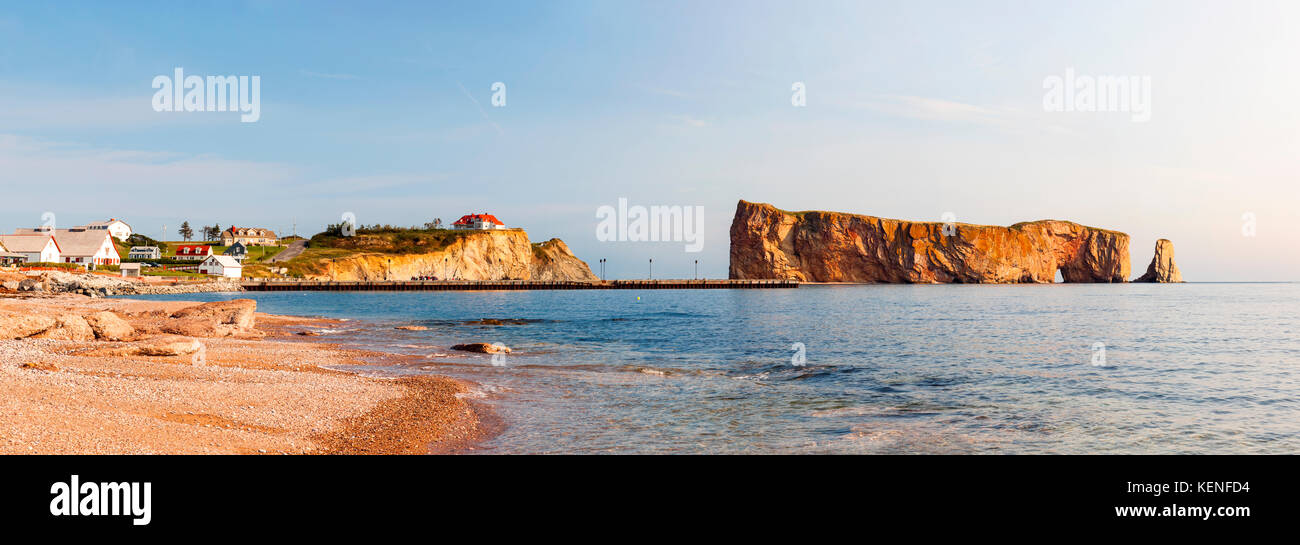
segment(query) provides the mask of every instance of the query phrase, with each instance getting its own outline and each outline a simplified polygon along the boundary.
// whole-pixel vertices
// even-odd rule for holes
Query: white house
[[[142,260],[152,259],[156,260],[161,259],[161,251],[159,247],[155,246],[137,246],[135,247],[131,247],[128,253],[128,258],[131,259],[144,259]]]
[[[231,257],[222,255],[211,255],[204,260],[199,266],[199,273],[214,276],[220,276],[228,278],[240,278],[242,275],[242,266],[238,261]]]
[[[17,253],[10,252],[4,247],[3,243],[0,243],[0,265],[6,265],[4,266],[20,264],[26,262],[26,255]]]
[[[109,235],[119,240],[124,241],[131,236],[133,232],[131,227],[124,222],[115,218],[106,221],[94,222],[81,226],[76,227],[75,229],[95,230],[102,231],[108,231]]]
[[[97,230],[75,228],[66,230],[60,229],[55,231],[54,237],[58,244],[63,262],[81,264],[90,269],[100,265],[115,265],[120,264],[120,258],[112,239],[107,229]]]
[[[133,232],[130,226],[121,220],[113,219],[107,221],[95,222],[59,231],[95,231],[106,232],[114,238],[125,241]],[[50,234],[53,230],[49,225],[33,228],[20,228],[15,231],[16,234]]]
[[[452,224],[454,229],[474,229],[479,230],[506,229],[506,225],[493,215],[485,213],[483,214],[470,214],[464,216]]]
[[[61,261],[61,249],[58,242],[52,237],[47,234],[17,234],[13,235],[0,235],[0,243],[11,253],[22,254],[28,263],[53,263]]]

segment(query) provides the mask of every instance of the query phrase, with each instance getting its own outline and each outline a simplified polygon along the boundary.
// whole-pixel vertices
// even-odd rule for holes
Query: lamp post
[[[698,259],[694,261],[695,265],[695,272],[694,276],[697,281],[698,279],[698,265],[699,261]]]
[[[651,257],[649,260],[649,279],[653,280],[653,260]]]
[[[385,280],[388,281],[390,280],[391,258],[390,258],[388,259],[387,260],[386,271]]]

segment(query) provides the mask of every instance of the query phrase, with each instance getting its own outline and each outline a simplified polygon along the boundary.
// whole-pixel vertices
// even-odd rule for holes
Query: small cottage
[[[227,278],[238,278],[242,277],[242,265],[232,257],[223,255],[219,256],[213,255],[205,259],[199,266],[199,273],[214,276],[219,276]]]

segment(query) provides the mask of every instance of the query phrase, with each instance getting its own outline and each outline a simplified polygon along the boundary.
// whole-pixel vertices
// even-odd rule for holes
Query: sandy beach
[[[398,379],[372,378],[329,368],[341,365],[386,365],[398,357],[342,348],[298,333],[331,326],[335,321],[257,314],[251,300],[207,304],[96,299],[72,294],[22,296],[0,293],[0,410],[0,454],[409,454],[444,453],[469,448],[488,433],[483,424],[486,411],[463,399],[469,384],[441,377]]]

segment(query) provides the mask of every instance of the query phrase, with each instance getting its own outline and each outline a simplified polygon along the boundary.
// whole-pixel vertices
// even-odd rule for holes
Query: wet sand
[[[338,325],[335,321],[255,314],[255,326],[222,336],[204,336],[201,330],[182,337],[158,332],[176,320],[170,314],[199,303],[93,299],[77,295],[23,297],[7,294],[0,296],[0,314],[29,316],[87,315],[110,310],[135,328],[135,335],[123,341],[25,338],[0,342],[0,454],[413,454],[454,452],[469,448],[492,432],[482,422],[493,420],[487,410],[464,399],[470,384],[442,377],[383,379],[334,370],[332,366],[383,365],[397,363],[397,356],[348,349],[295,333]],[[203,350],[189,355],[152,356],[116,354],[141,344],[175,338],[199,340]]]

